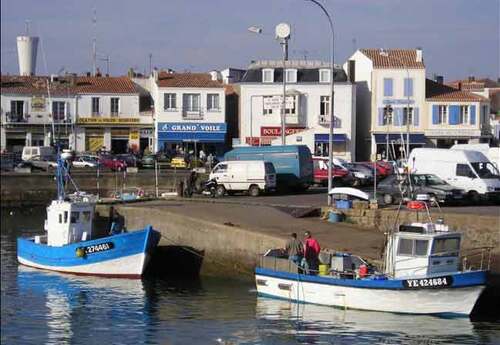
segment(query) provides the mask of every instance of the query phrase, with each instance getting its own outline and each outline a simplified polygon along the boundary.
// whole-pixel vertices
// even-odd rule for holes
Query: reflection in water
[[[254,283],[222,279],[184,280],[149,278],[142,280],[108,279],[67,275],[33,269],[18,265],[16,259],[16,237],[36,234],[43,225],[44,211],[26,210],[11,217],[2,210],[1,247],[1,344],[80,344],[84,345],[131,344],[250,344],[271,344],[275,345],[306,344],[495,344],[500,337],[500,325],[492,323],[473,323],[466,319],[450,319],[343,310],[256,297]]]

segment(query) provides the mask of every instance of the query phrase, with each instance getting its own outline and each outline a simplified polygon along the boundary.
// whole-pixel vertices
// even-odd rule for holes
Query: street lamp
[[[330,73],[331,103],[330,112],[329,135],[329,155],[328,178],[328,189],[327,198],[329,206],[333,203],[329,193],[332,188],[332,181],[333,141],[334,115],[334,29],[332,20],[330,15],[326,9],[321,3],[316,0],[304,0],[310,2],[318,6],[322,11],[328,20],[331,32],[331,69]]]
[[[291,29],[289,24],[285,23],[279,23],[275,28],[276,39],[279,39],[283,49],[283,57],[282,62],[283,68],[282,77],[283,89],[281,119],[281,133],[282,145],[286,145],[286,124],[285,126],[286,118],[286,62],[288,59],[288,41],[290,38]]]

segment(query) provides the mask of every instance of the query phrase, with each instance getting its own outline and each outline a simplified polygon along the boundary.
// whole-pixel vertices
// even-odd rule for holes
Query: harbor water
[[[2,208],[1,223],[1,344],[255,344],[485,344],[500,344],[500,323],[493,321],[472,321],[468,318],[441,318],[429,316],[413,316],[384,313],[344,310],[312,305],[299,304],[259,297],[251,280],[206,278],[194,279],[175,279],[171,277],[147,277],[142,280],[111,279],[65,275],[37,270],[19,266],[16,259],[16,237],[31,236],[41,232],[45,215],[43,208],[21,210]]]

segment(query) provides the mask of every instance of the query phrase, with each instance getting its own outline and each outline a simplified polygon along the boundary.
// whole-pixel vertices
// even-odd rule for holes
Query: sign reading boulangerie
[[[281,127],[277,126],[273,126],[275,127],[261,127],[261,136],[264,137],[277,137],[281,136]],[[306,128],[303,127],[288,127],[284,130],[286,135],[291,135],[302,131]]]

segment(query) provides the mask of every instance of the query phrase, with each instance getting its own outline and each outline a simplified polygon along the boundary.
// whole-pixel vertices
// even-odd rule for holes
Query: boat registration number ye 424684
[[[425,278],[417,279],[413,279],[403,280],[403,286],[407,289],[415,289],[438,288],[443,288],[451,286],[453,282],[453,278],[450,276],[446,276],[442,277]]]
[[[112,242],[104,242],[106,243],[95,244],[97,245],[92,245],[84,247],[85,254],[91,254],[99,252],[101,252],[113,249],[114,247],[114,243]]]

